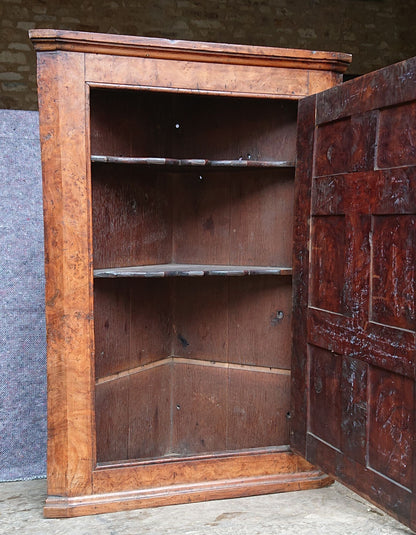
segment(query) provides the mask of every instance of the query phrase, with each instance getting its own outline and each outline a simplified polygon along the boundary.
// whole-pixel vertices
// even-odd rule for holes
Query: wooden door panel
[[[414,440],[416,334],[416,58],[353,81],[302,101],[299,107],[298,158],[296,185],[294,267],[294,350],[292,382],[292,447],[321,468],[372,500],[410,526],[416,527],[414,490],[416,449]]]

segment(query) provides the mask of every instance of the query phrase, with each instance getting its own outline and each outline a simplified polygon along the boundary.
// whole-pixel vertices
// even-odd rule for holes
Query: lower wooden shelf
[[[291,452],[288,447],[279,447],[251,451],[214,454],[184,458],[157,459],[136,464],[129,462],[125,464],[99,466],[93,472],[93,493],[88,495],[74,496],[48,496],[44,510],[44,517],[49,518],[72,517],[133,509],[266,494],[319,488],[332,484],[334,480],[315,468],[301,457]]]
[[[95,269],[94,274],[94,278],[103,278],[154,277],[185,276],[197,277],[208,276],[237,276],[260,275],[292,275],[292,269],[289,267],[265,266],[252,266],[222,265],[182,264],[170,263],[166,264],[153,265]]]

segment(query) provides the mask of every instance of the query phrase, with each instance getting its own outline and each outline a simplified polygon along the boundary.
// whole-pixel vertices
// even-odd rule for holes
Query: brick
[[[0,80],[11,81],[15,81],[20,80],[23,78],[22,75],[14,72],[3,72],[5,73],[0,73]]]
[[[26,59],[25,55],[21,52],[12,52],[5,50],[7,51],[4,51],[0,52],[0,63],[7,63],[22,64],[26,63]]]
[[[22,21],[17,23],[16,27],[20,29],[27,30],[31,29],[31,28],[35,27],[35,26],[34,22]]]
[[[1,85],[2,90],[7,92],[12,91],[19,91],[19,92],[27,90],[27,85],[23,83],[19,82],[10,81],[6,82],[3,82]]]
[[[32,50],[29,44],[17,42],[16,42],[8,44],[10,45],[7,47],[12,50],[26,51],[30,51]]]

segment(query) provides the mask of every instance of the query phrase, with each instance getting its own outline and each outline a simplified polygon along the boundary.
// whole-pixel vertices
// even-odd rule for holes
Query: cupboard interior
[[[95,380],[96,444],[98,464],[114,463],[283,446],[289,443],[288,429],[292,303],[290,270],[292,250],[293,193],[296,123],[296,103],[290,101],[208,96],[144,91],[93,89],[90,96],[91,121],[93,252],[94,270],[113,269],[111,274],[94,278]],[[139,277],[127,277],[116,269],[131,266],[162,266],[186,264],[201,266],[226,266],[222,275],[189,277],[152,275],[150,269]],[[283,267],[283,274],[227,276],[227,266]],[[196,162],[122,161],[126,158],[203,159]],[[94,161],[94,155],[116,157],[110,162]],[[276,162],[276,166],[264,167],[261,162]],[[247,166],[232,165],[247,160]]]

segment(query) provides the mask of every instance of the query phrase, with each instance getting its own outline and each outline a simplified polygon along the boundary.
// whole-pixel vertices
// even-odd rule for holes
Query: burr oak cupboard
[[[411,60],[339,85],[351,57],[346,54],[33,29],[30,34],[38,55],[38,80],[44,190],[48,367],[48,496],[44,512],[49,517],[72,516],[148,506],[320,487],[338,479],[415,528],[414,469],[415,282],[416,124],[416,61]]]

